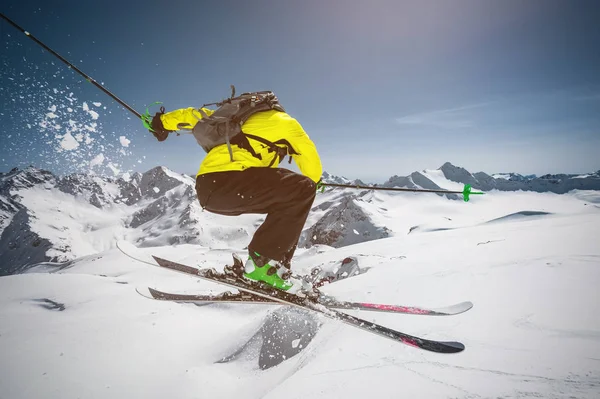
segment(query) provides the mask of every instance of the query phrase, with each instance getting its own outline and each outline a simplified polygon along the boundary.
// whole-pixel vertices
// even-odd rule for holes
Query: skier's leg
[[[267,213],[266,219],[256,232],[249,246],[249,250],[256,252],[265,257],[282,262],[289,263],[316,194],[316,185],[311,179],[286,169],[264,168],[250,168],[244,171],[218,172],[198,176],[196,185],[199,201],[204,208],[212,212],[227,215],[237,215],[247,213]]]
[[[306,177],[284,169],[280,169],[281,180],[274,186],[278,196],[269,204],[267,217],[264,222],[257,230],[248,248],[272,259],[286,263],[290,261],[315,198],[316,192],[316,185],[312,180]]]

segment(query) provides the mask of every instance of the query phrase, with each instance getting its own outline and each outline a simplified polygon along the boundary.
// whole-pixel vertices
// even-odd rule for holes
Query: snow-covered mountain
[[[326,171],[324,171],[322,175],[322,180],[324,183],[343,184],[362,185],[366,184],[359,179],[351,180],[341,176],[335,176],[330,174]]]
[[[188,176],[178,174],[163,167],[157,167],[143,174],[138,173],[119,179],[89,175],[70,175],[59,179],[48,172],[31,167],[24,170],[13,170],[9,173],[1,176],[0,197],[1,208],[0,265],[0,275],[18,272],[39,262],[67,262],[81,257],[95,254],[113,247],[117,239],[127,239],[141,246],[171,245],[181,243],[191,243],[213,247],[236,245],[247,242],[261,216],[254,215],[232,218],[202,212],[195,196],[194,180]]]
[[[91,397],[132,398],[356,398],[375,396],[382,398],[598,398],[600,394],[600,302],[597,297],[600,266],[600,192],[574,190],[567,194],[494,191],[465,203],[430,194],[417,194],[367,190],[331,189],[320,195],[307,224],[307,230],[356,229],[331,241],[339,247],[322,244],[298,249],[292,270],[303,275],[316,266],[329,267],[352,255],[366,272],[322,288],[327,294],[349,300],[438,307],[470,299],[476,305],[468,313],[450,317],[408,316],[368,312],[349,312],[401,331],[426,338],[464,342],[467,350],[454,356],[424,352],[316,315],[280,306],[229,304],[200,306],[148,300],[135,292],[137,287],[154,287],[167,291],[193,294],[224,291],[224,287],[162,270],[131,259],[109,244],[120,238],[147,245],[139,251],[203,268],[219,267],[231,261],[231,251],[241,253],[261,216],[218,218],[198,209],[189,193],[190,179],[159,167],[125,182],[110,180],[95,181],[103,195],[91,188],[71,194],[58,189],[62,180],[31,169],[3,177],[3,187],[13,186],[3,200],[7,205],[10,230],[19,211],[28,216],[26,231],[51,242],[50,255],[74,260],[63,264],[41,263],[21,274],[0,277],[0,397],[14,399],[39,398],[73,399]],[[426,171],[411,177],[412,184],[426,178],[443,188],[463,187],[438,170]],[[359,243],[350,239],[371,225],[388,229],[388,237]],[[13,242],[21,245],[22,235]]]
[[[304,230],[300,238],[299,247],[307,248],[317,244],[323,244],[335,247],[340,247],[357,243],[388,237],[390,233],[389,229],[383,225],[379,225],[371,218],[369,208],[371,208],[368,192],[364,192],[358,195],[342,191],[328,194],[328,199],[312,209],[311,221],[317,220],[310,227]]]
[[[497,173],[490,175],[495,179],[501,179],[513,181],[526,181],[531,180],[536,178],[538,177],[534,174],[530,175],[522,175],[517,173],[511,172],[507,173]]]
[[[31,167],[24,170],[14,169],[0,177],[0,275],[18,273],[40,262],[68,262],[83,256],[92,255],[114,247],[116,240],[125,239],[144,247],[189,243],[214,248],[245,247],[256,229],[264,219],[264,215],[245,215],[235,218],[211,214],[201,209],[196,198],[193,177],[176,173],[164,167],[156,167],[142,174],[136,173],[118,178],[79,174],[57,177],[48,172]],[[430,196],[458,200],[463,197],[455,194],[423,194],[391,193],[383,198],[379,191],[329,188],[318,196],[298,246],[305,249],[317,244],[339,247],[384,238],[420,229],[445,228],[449,226],[427,226],[424,215],[408,224],[394,222],[395,207],[386,198],[423,199]],[[463,168],[447,163],[438,169],[414,172],[407,177],[393,176],[382,186],[462,191],[463,183],[481,189],[549,191],[562,193],[569,188],[577,188],[581,190],[600,189],[600,176],[598,172],[581,176],[555,175],[526,180],[496,179],[482,172],[472,174]],[[325,172],[324,182],[365,186],[361,181],[331,175]]]
[[[517,190],[540,192],[551,192],[559,194],[563,194],[573,190],[600,190],[600,171],[584,175],[575,175],[563,174],[551,175],[549,174],[538,177],[530,178],[519,178],[512,174],[513,178],[506,179],[505,176],[495,178],[483,172],[479,172],[472,174],[463,168],[455,166],[450,163],[445,163],[440,169],[448,180],[465,184],[470,184],[474,188],[486,191],[494,190],[507,191],[519,191]]]

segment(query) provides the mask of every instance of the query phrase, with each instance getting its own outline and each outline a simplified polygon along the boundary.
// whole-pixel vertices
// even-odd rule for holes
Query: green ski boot
[[[271,260],[255,252],[251,253],[244,267],[245,271],[243,275],[246,278],[253,281],[260,281],[283,291],[288,291],[293,285],[291,282],[287,281],[280,276],[281,271],[288,272],[284,265],[279,265],[279,262]],[[281,275],[285,277],[285,273]]]

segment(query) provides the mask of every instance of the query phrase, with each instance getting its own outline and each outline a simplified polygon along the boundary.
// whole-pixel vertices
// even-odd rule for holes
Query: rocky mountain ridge
[[[164,167],[156,167],[144,173],[135,173],[118,178],[80,174],[58,177],[47,171],[31,167],[23,170],[14,169],[6,173],[0,173],[0,275],[20,272],[40,262],[66,262],[101,251],[118,239],[127,239],[141,246],[172,245],[189,243],[211,247],[230,247],[243,248],[264,219],[264,215],[245,215],[234,218],[203,212],[196,198],[194,178],[173,172]],[[387,237],[395,233],[373,217],[371,190],[328,188],[323,194],[319,194],[299,243],[300,247],[307,248],[317,244],[338,247]],[[585,175],[547,175],[531,178],[495,178],[483,172],[472,174],[463,168],[446,163],[437,170],[414,172],[408,176],[393,176],[381,186],[432,189],[456,189],[447,185],[471,184],[473,188],[485,191],[496,189],[564,193],[574,189],[585,190],[600,190],[600,171]],[[362,181],[332,175],[324,172],[324,182],[365,186]],[[454,194],[439,195],[457,201],[462,197]]]
[[[464,168],[455,166],[447,162],[439,168],[448,180],[464,184],[470,184],[473,188],[485,191],[497,190],[502,191],[517,191],[552,192],[558,194],[563,194],[573,190],[600,190],[600,170],[586,175],[560,174],[547,174],[539,177],[509,180],[502,178],[495,178],[490,175],[483,172],[479,172],[472,174]]]

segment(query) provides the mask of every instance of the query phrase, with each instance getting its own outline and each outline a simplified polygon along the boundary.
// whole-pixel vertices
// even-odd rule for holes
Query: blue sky
[[[161,101],[168,110],[214,102],[227,96],[232,83],[241,91],[272,89],[292,116],[296,117],[316,144],[327,172],[373,182],[427,168],[436,168],[448,161],[474,172],[579,173],[600,170],[600,3],[593,1],[513,0],[391,1],[187,1],[154,2],[150,1],[59,2],[6,0],[0,11],[141,112],[154,101]],[[158,143],[132,115],[4,21],[0,19],[0,141],[0,171],[31,164],[60,173],[90,171],[89,160],[97,159],[91,170],[105,174],[109,163],[121,172],[165,165],[179,172],[194,174],[205,154],[192,138],[184,135]],[[80,144],[76,150],[66,150],[57,145],[70,122],[78,128]],[[50,129],[45,124],[50,112],[61,122]],[[99,118],[82,109],[84,102]],[[121,135],[132,143],[123,148]]]

